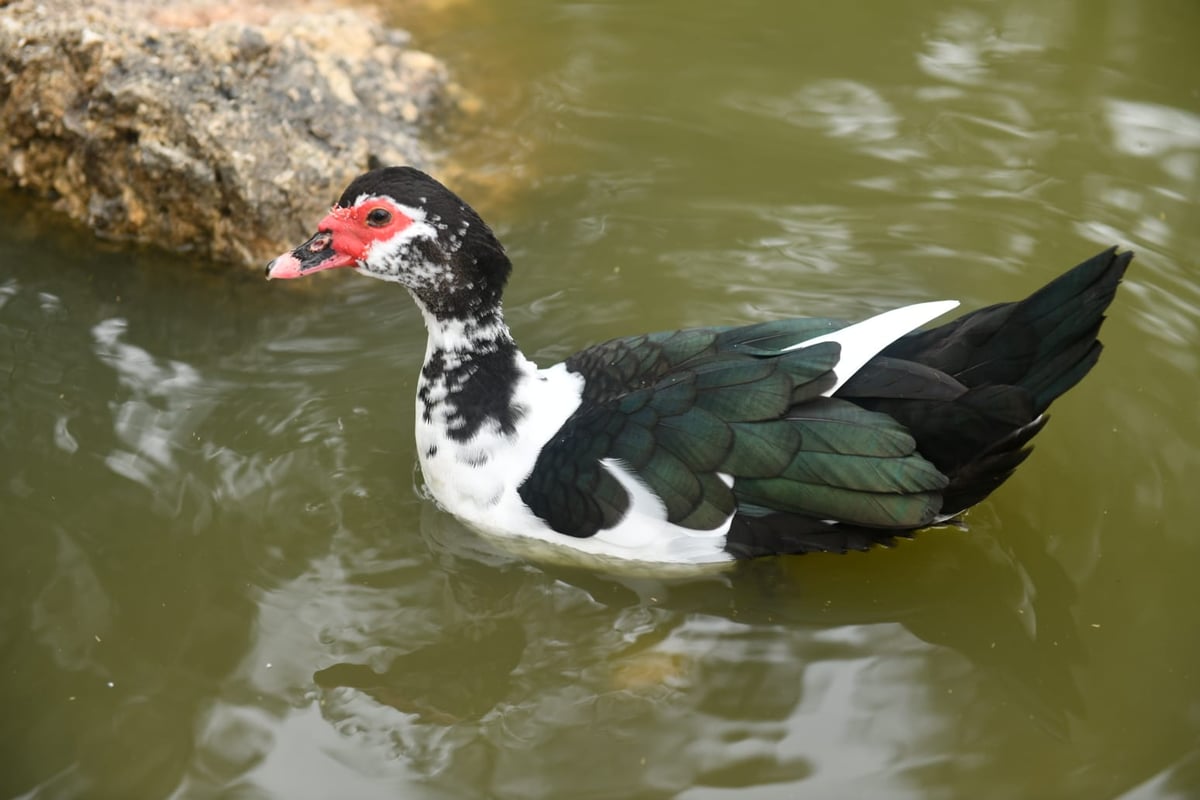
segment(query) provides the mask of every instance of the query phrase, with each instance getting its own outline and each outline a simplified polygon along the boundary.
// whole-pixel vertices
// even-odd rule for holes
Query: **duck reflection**
[[[1083,711],[1072,671],[1082,658],[1071,582],[1031,528],[997,532],[994,520],[983,520],[984,533],[930,532],[888,551],[844,556],[805,556],[746,562],[727,573],[676,581],[606,576],[582,569],[533,565],[507,555],[427,504],[421,526],[443,582],[439,621],[385,656],[363,649],[317,672],[314,680],[325,693],[324,711],[336,725],[355,713],[348,689],[398,713],[385,723],[403,728],[394,753],[433,779],[454,774],[453,785],[488,786],[495,796],[558,796],[582,780],[597,797],[657,785],[667,797],[689,786],[735,787],[796,782],[834,788],[856,760],[895,776],[919,772],[929,756],[968,736],[987,742],[988,719],[1025,716],[1036,736],[1064,737],[1072,715]],[[435,757],[426,749],[432,739],[444,744]]]

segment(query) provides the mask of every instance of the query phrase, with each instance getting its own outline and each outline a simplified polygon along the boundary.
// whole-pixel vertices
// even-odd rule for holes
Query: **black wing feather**
[[[741,327],[696,329],[615,339],[572,355],[565,366],[586,378],[581,405],[545,447],[519,493],[532,510],[561,534],[584,537],[619,523],[630,501],[620,484],[600,463],[616,458],[663,500],[670,522],[709,531],[735,513],[725,547],[738,558],[783,552],[864,549],[960,512],[994,491],[1029,454],[1029,441],[1045,423],[1048,404],[1079,381],[1096,362],[1102,347],[1095,337],[1132,254],[1109,249],[1088,260],[1022,301],[986,307],[938,327],[901,337],[868,362],[830,398],[822,396],[837,382],[832,370],[840,350],[834,342],[789,350],[794,344],[844,328],[845,322],[822,319],[779,320]]]

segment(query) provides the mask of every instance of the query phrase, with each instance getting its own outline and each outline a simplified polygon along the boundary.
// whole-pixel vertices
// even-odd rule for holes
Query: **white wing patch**
[[[591,537],[598,552],[627,559],[680,564],[722,563],[731,560],[730,554],[724,550],[725,540],[733,515],[729,515],[720,525],[710,530],[695,530],[668,522],[666,508],[662,501],[636,473],[619,459],[605,458],[600,461],[601,466],[624,488],[630,498],[628,510],[617,525],[599,531]],[[720,475],[723,480],[729,476]]]
[[[926,302],[907,306],[882,313],[834,332],[803,341],[784,349],[789,350],[808,347],[831,340],[841,345],[840,359],[833,369],[838,382],[822,395],[831,396],[872,358],[893,342],[924,324],[959,306],[958,300]]]

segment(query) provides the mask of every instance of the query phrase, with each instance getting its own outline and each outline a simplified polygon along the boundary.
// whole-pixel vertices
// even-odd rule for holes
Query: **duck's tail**
[[[1078,383],[1098,360],[1102,346],[1096,337],[1122,277],[1132,259],[1133,252],[1117,253],[1115,246],[1074,267],[1022,301],[994,305],[967,314],[947,324],[904,337],[885,350],[884,355],[916,361],[947,373],[969,388],[993,385],[1017,385],[1030,393],[1036,413],[1043,413],[1053,400]]]
[[[870,368],[860,382],[851,381],[839,395],[895,417],[912,432],[921,453],[951,479],[943,498],[943,517],[950,517],[978,502],[1001,484],[1029,453],[1028,441],[1045,425],[1048,405],[1082,379],[1096,362],[1103,347],[1096,337],[1117,287],[1133,256],[1132,252],[1117,253],[1115,246],[1076,266],[1024,300],[991,306],[967,314],[949,323],[903,337],[881,352],[880,364],[917,364],[945,374],[961,385],[962,391],[936,397],[898,396],[871,390]]]

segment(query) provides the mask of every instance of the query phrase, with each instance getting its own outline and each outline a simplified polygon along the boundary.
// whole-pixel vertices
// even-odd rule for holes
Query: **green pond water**
[[[432,132],[449,162],[468,165],[458,187],[496,228],[517,265],[506,306],[518,342],[542,364],[614,334],[806,314],[858,318],[912,301],[957,297],[967,309],[1022,296],[1101,248],[1118,243],[1138,252],[1102,332],[1106,350],[1095,372],[1057,404],[1031,458],[1003,488],[967,516],[970,531],[931,531],[888,551],[761,560],[703,580],[671,582],[529,563],[483,542],[424,497],[412,439],[413,397],[425,340],[419,316],[402,290],[348,273],[284,284],[244,271],[119,244],[98,244],[45,206],[13,193],[0,197],[0,768],[0,797],[47,798],[1179,798],[1200,796],[1200,267],[1200,6],[1191,0],[845,3],[476,1],[391,12],[482,101],[483,110]]]

